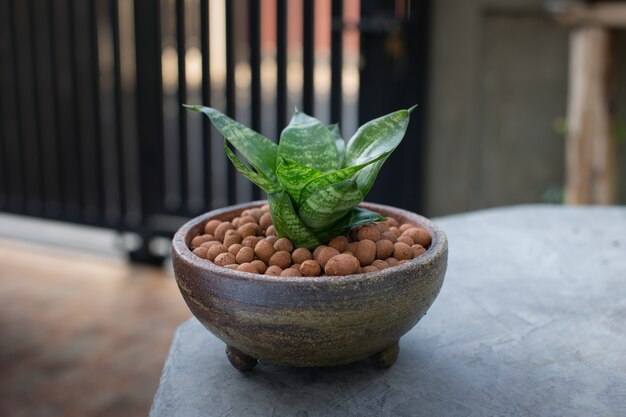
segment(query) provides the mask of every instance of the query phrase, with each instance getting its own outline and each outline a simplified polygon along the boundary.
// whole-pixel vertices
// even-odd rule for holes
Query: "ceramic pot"
[[[431,233],[432,243],[426,253],[403,264],[376,272],[344,276],[298,277],[265,276],[223,268],[193,254],[189,248],[190,240],[203,230],[204,224],[213,219],[231,220],[246,209],[261,206],[264,200],[212,211],[191,220],[181,227],[174,237],[172,251],[175,276],[182,295],[194,316],[212,333],[226,343],[228,356],[234,366],[241,370],[250,370],[258,361],[298,367],[316,367],[346,364],[370,357],[377,366],[383,367],[392,365],[398,354],[398,340],[424,316],[436,297],[442,285],[447,265],[448,244],[444,232],[428,219],[407,211],[383,205],[363,203],[362,207],[395,217],[400,223],[412,223],[425,228]]]

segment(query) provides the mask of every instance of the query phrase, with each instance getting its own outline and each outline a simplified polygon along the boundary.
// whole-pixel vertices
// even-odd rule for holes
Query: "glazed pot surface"
[[[231,220],[244,210],[262,205],[264,200],[213,211],[193,219],[180,228],[174,237],[172,250],[175,275],[180,290],[191,311],[205,327],[227,344],[260,361],[292,366],[329,366],[353,362],[375,354],[396,343],[401,336],[410,330],[427,311],[441,288],[446,270],[448,249],[445,233],[429,220],[410,212],[383,205],[364,203],[362,207],[394,217],[401,223],[408,222],[425,228],[431,233],[432,243],[426,253],[403,264],[376,272],[343,276],[297,277],[269,276],[238,271],[220,267],[193,254],[189,248],[190,240],[200,232],[210,219]]]

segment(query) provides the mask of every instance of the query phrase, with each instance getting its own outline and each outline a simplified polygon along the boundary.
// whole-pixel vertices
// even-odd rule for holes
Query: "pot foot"
[[[236,348],[229,345],[226,348],[226,354],[231,364],[238,370],[243,372],[250,371],[257,365],[258,361],[254,358],[242,352]]]
[[[399,351],[399,344],[397,340],[396,342],[381,351],[376,353],[369,357],[374,367],[380,369],[388,368],[394,364],[398,357]]]

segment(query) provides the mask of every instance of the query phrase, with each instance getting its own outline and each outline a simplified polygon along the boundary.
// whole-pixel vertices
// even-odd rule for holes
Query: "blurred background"
[[[367,200],[399,206],[432,217],[497,206],[532,203],[621,204],[626,203],[626,32],[624,2],[583,2],[531,0],[159,0],[0,0],[0,415],[134,415],[147,413],[175,326],[189,315],[167,268],[145,267],[163,264],[169,250],[169,237],[185,220],[210,209],[265,197],[226,163],[221,137],[202,116],[182,110],[181,103],[211,105],[276,141],[296,106],[326,123],[339,123],[347,140],[363,122],[418,103],[404,141],[385,166]]]

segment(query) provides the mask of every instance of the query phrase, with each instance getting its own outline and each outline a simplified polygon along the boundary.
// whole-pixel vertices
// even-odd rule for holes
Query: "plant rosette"
[[[326,126],[316,119],[297,110],[277,144],[212,108],[188,105],[193,110],[204,112],[224,137],[224,151],[237,170],[267,193],[269,200],[212,211],[189,221],[175,235],[172,250],[176,280],[183,296],[192,312],[206,328],[227,344],[227,357],[238,370],[250,370],[260,361],[292,366],[328,366],[348,363],[369,357],[379,367],[391,366],[398,356],[398,339],[414,326],[432,304],[442,285],[447,263],[447,241],[444,233],[428,219],[393,207],[363,203],[382,165],[404,136],[412,109],[398,111],[368,122],[345,144],[336,125]],[[230,144],[248,164],[238,158]]]

